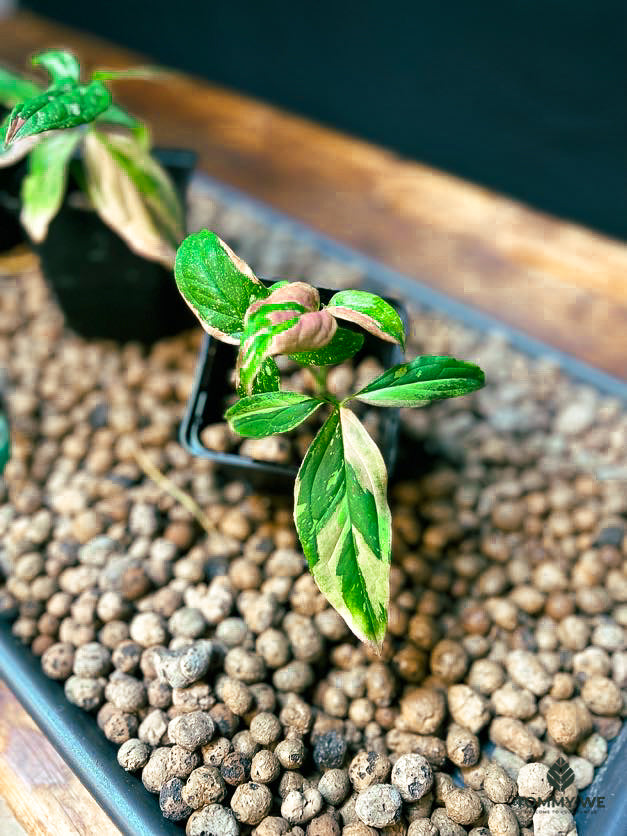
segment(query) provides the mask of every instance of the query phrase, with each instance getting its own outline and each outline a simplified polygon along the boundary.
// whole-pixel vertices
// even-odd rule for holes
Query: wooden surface
[[[201,167],[214,177],[236,186],[386,264],[473,305],[604,370],[627,380],[624,358],[627,354],[627,246],[580,227],[548,217],[486,190],[249,99],[179,74],[175,74],[166,82],[118,82],[117,97],[152,125],[155,138],[161,143],[191,147],[199,151]],[[50,45],[72,47],[87,66],[125,67],[141,59],[94,38],[21,14],[0,24],[0,61],[24,68],[28,54]]]
[[[158,143],[191,147],[199,151],[201,167],[210,175],[236,186],[328,234],[397,269],[488,312],[606,371],[627,380],[627,247],[579,227],[543,215],[490,192],[372,146],[189,77],[174,75],[167,84],[127,82],[117,84],[118,99],[150,122]],[[0,794],[17,820],[6,825],[0,814],[1,833],[20,833],[20,825],[27,834],[115,834],[119,833],[52,749],[4,686],[0,686]],[[126,67],[140,58],[92,38],[22,14],[0,23],[0,62],[22,69],[30,53],[48,46],[68,46],[76,51],[86,66]]]
[[[15,820],[0,818],[1,836],[12,836],[11,826],[17,836],[20,827],[30,836],[120,836],[120,832],[62,760],[4,684],[0,682],[0,794]]]

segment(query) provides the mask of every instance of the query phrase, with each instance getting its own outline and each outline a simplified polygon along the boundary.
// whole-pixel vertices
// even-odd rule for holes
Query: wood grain
[[[326,233],[399,270],[497,317],[610,373],[626,379],[624,357],[627,352],[627,246],[585,229],[536,212],[518,203],[448,175],[250,99],[175,72],[167,82],[117,82],[118,98],[150,122],[159,143],[192,147],[199,152],[201,167],[213,176],[238,187]],[[0,61],[23,67],[29,53],[52,44],[72,47],[87,66],[123,67],[145,59],[96,39],[22,13],[0,24]]]
[[[23,830],[31,836],[120,836],[120,832],[60,757],[19,704],[4,683],[0,683],[0,794]]]

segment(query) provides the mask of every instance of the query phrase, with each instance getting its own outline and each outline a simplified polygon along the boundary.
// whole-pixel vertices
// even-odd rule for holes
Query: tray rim
[[[105,739],[92,716],[66,701],[61,684],[44,676],[38,658],[10,633],[10,623],[2,622],[0,626],[0,676],[64,760],[121,831],[129,836],[152,834],[181,836],[183,828],[163,818],[156,796],[147,791],[137,776],[126,772],[118,765],[114,745]],[[544,356],[554,361],[567,376],[627,403],[627,383],[509,325],[464,302],[459,301],[395,270],[321,233],[267,204],[202,172],[196,172],[190,182],[190,191],[199,190],[228,204],[246,207],[269,225],[281,224],[297,238],[326,255],[357,267],[366,277],[365,287],[382,285],[403,295],[402,299],[442,314],[483,333],[492,331],[503,334],[511,346],[532,357]],[[627,792],[621,785],[621,776],[627,766],[627,726],[626,722],[618,737],[610,742],[607,760],[595,772],[593,783],[584,791],[586,795],[610,795],[619,803],[591,814],[579,808],[574,817],[581,836],[594,836],[602,831],[607,836],[623,836],[622,825],[627,817]]]

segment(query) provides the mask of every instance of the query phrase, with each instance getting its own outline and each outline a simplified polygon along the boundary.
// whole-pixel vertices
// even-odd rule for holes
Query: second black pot
[[[36,247],[44,275],[71,329],[85,337],[151,343],[158,339],[176,334],[195,325],[196,320],[178,292],[172,271],[131,251],[127,244],[92,211],[73,204],[72,197],[79,189],[71,174],[65,200],[59,212],[51,223],[45,240]],[[183,202],[196,159],[193,151],[170,149],[155,149],[154,155],[169,173]]]
[[[180,444],[190,453],[214,461],[226,478],[245,479],[255,488],[273,492],[280,492],[292,486],[298,471],[297,467],[260,461],[234,453],[222,453],[211,450],[202,443],[200,436],[204,428],[211,424],[224,421],[224,400],[234,391],[228,376],[236,365],[237,346],[224,343],[205,335],[198,360],[193,387],[179,433]],[[400,421],[398,408],[376,409],[380,417],[380,436],[378,445],[386,465],[388,476],[392,476],[396,461]],[[403,353],[400,346],[366,334],[362,349],[354,357],[356,363],[368,356],[376,357],[386,369],[403,361]],[[408,317],[404,306],[396,300],[385,299],[398,311],[407,332]],[[336,291],[319,288],[321,302],[325,305]],[[342,322],[342,327],[352,327],[350,323]],[[265,281],[267,286],[273,282]]]

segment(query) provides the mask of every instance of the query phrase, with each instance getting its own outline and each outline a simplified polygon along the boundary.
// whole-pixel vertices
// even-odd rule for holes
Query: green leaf
[[[251,394],[260,394],[268,392],[278,392],[280,389],[280,371],[272,356],[265,359],[254,381]]]
[[[422,406],[434,400],[465,395],[482,387],[485,383],[485,375],[478,366],[451,357],[422,355],[409,362],[397,365],[375,379],[352,397],[364,402],[384,407],[413,407]]]
[[[81,138],[77,132],[60,132],[44,139],[31,151],[29,158],[29,171],[22,183],[21,195],[22,205],[20,220],[33,241],[40,242],[44,240],[51,220],[56,215],[63,201],[67,182],[67,173],[70,160]]]
[[[78,61],[74,55],[67,51],[61,50],[49,50],[33,56],[31,64],[42,67],[49,73],[52,82],[56,83],[60,81],[69,80],[78,82],[80,77],[80,66]]]
[[[111,105],[111,95],[101,82],[92,82],[87,85],[81,85],[75,82],[63,82],[52,87],[45,92],[15,106],[11,112],[9,128],[5,136],[5,145],[8,146],[22,139],[49,131],[67,129],[91,122]]]
[[[380,648],[386,632],[391,548],[391,516],[386,497],[387,475],[381,454],[361,423],[349,409],[335,409],[313,441],[299,471],[295,487],[295,524],[314,579],[321,591],[358,637]]]
[[[268,297],[269,292],[248,266],[214,233],[208,230],[202,230],[187,237],[180,246],[176,254],[175,277],[178,288],[183,297],[200,321],[203,328],[211,335],[229,344],[239,344],[246,312],[251,302]]]
[[[0,407],[0,476],[1,476],[10,458],[10,433],[8,420],[6,415]]]
[[[365,338],[362,334],[343,328],[338,327],[331,341],[321,349],[293,354],[289,354],[289,358],[302,365],[313,365],[318,366],[335,365],[353,357],[362,347]]]
[[[100,124],[119,125],[129,129],[142,148],[146,149],[150,149],[150,132],[147,125],[142,121],[133,116],[116,104],[111,104],[104,112],[97,117],[95,121]]]
[[[333,316],[353,322],[374,335],[386,341],[396,343],[404,347],[405,337],[403,324],[399,315],[393,307],[375,294],[359,290],[346,290],[336,293],[329,302],[328,309]]]
[[[84,158],[87,193],[97,213],[127,244],[134,251],[146,258],[160,262],[169,268],[173,267],[176,247],[183,234],[183,211],[174,187],[165,171],[133,137],[102,133],[92,129],[85,137]]]
[[[26,79],[11,72],[5,68],[0,67],[0,105],[11,108],[23,101],[32,98],[40,93],[40,87],[36,84]]]
[[[232,429],[240,435],[245,437],[260,438],[275,434],[289,431],[300,424],[325,402],[321,399],[294,392],[271,392],[244,397],[228,410],[225,416]]]
[[[287,280],[280,280],[269,286],[268,290],[270,294],[277,290],[283,288],[291,283]]]
[[[144,80],[157,80],[167,78],[173,75],[172,71],[156,66],[145,65],[123,70],[97,70],[93,72],[91,76],[92,80],[131,80],[135,79]]]

